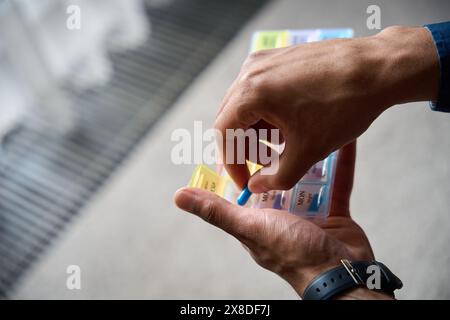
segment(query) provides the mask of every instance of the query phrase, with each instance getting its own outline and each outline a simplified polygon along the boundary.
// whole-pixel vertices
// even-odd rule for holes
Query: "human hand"
[[[175,203],[182,209],[197,215],[208,222],[222,229],[240,241],[259,265],[281,276],[301,295],[308,284],[315,276],[340,264],[340,259],[357,260],[373,260],[374,256],[369,242],[363,230],[351,219],[349,209],[349,201],[352,188],[355,156],[356,143],[352,143],[342,148],[339,154],[331,203],[330,216],[320,226],[285,211],[270,209],[253,209],[241,207],[231,203],[210,192],[193,188],[181,188],[175,195]],[[362,288],[349,292],[340,298],[388,298],[388,296]]]
[[[226,129],[279,128],[286,145],[280,159],[278,173],[271,175],[256,174],[250,177],[246,164],[226,163],[226,143],[221,144],[223,161],[228,172],[241,189],[247,182],[250,190],[257,193],[269,190],[286,190],[291,188],[306,172],[312,165],[363,133],[384,110],[395,104],[423,100],[433,100],[438,93],[439,71],[436,50],[429,32],[423,28],[390,27],[373,37],[331,40],[257,52],[250,55],[243,65],[239,75],[224,98],[217,116],[215,127],[226,137]]]

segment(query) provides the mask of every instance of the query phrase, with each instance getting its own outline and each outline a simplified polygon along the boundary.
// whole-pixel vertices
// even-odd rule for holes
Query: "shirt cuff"
[[[440,84],[438,97],[436,101],[431,102],[431,108],[436,111],[446,112],[450,112],[450,21],[441,23],[424,25],[430,32],[433,38],[439,58],[440,68]]]

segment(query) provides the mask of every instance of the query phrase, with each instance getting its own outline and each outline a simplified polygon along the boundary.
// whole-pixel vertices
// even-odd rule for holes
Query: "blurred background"
[[[256,265],[236,240],[174,207],[172,197],[176,189],[187,184],[195,165],[174,165],[170,157],[172,147],[171,134],[177,127],[193,131],[195,120],[202,120],[206,129],[212,126],[217,108],[226,90],[236,76],[248,52],[252,33],[260,29],[354,28],[356,37],[377,33],[367,28],[367,6],[375,4],[381,8],[381,25],[415,25],[450,20],[450,2],[445,0],[378,1],[342,0],[121,0],[0,0],[0,297],[18,299],[110,299],[114,298],[297,299],[296,294],[283,280]],[[406,284],[398,298],[450,298],[450,253],[446,249],[450,241],[450,115],[430,111],[426,102],[393,107],[385,112],[359,140],[355,182],[351,206],[354,218],[366,230],[378,260],[388,265]],[[81,290],[67,290],[68,265],[78,265],[81,270]]]

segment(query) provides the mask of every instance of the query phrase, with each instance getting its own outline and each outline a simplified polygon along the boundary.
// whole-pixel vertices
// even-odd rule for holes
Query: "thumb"
[[[304,161],[299,161],[299,150],[291,145],[286,144],[286,147],[278,159],[274,159],[270,164],[270,171],[268,167],[264,167],[260,170],[250,177],[248,184],[250,191],[257,193],[265,192],[271,190],[287,190],[293,187],[301,177],[305,174],[309,167],[304,166]]]
[[[181,188],[175,193],[174,198],[175,204],[181,209],[189,212],[198,216],[207,222],[223,230],[233,236],[242,241],[246,240],[249,234],[257,234],[254,229],[257,225],[251,221],[256,222],[255,215],[251,213],[249,209],[243,208],[229,202],[213,193],[197,188]]]

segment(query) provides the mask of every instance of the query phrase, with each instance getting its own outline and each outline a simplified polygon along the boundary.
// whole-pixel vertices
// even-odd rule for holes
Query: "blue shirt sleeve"
[[[450,112],[450,21],[441,23],[424,25],[431,33],[438,53],[440,65],[440,85],[438,97],[436,101],[431,102],[431,108],[436,111]]]

